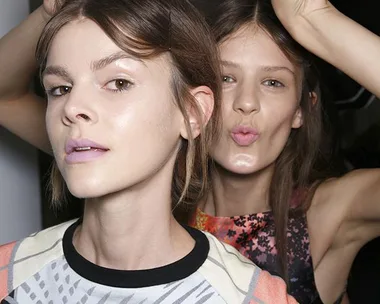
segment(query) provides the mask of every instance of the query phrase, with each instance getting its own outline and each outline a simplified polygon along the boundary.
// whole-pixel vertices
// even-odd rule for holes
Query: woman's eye
[[[223,83],[233,83],[235,81],[232,77],[228,76],[223,76],[222,79]]]
[[[116,79],[111,81],[106,84],[105,88],[112,91],[119,92],[124,91],[130,88],[131,85],[133,85],[133,83],[125,79]]]
[[[264,81],[264,83],[263,84],[270,87],[284,87],[284,85],[280,82],[276,80],[270,79],[272,80],[268,80]]]
[[[59,87],[54,87],[50,89],[47,90],[47,94],[48,96],[59,97],[67,94],[70,93],[72,88],[68,86],[57,86]]]

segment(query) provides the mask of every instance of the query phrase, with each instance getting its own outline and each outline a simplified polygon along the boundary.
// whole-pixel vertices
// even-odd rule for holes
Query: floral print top
[[[275,238],[275,225],[273,215],[270,211],[266,212],[241,216],[223,217],[216,217],[206,214],[198,208],[190,221],[190,226],[211,233],[220,240],[233,246],[238,249],[241,253],[263,269],[268,271],[273,274],[278,275],[279,271],[277,264],[277,252]],[[294,296],[299,303],[311,303],[319,298],[315,285],[311,255],[310,254],[309,237],[307,225],[306,215],[298,215],[294,216],[290,215],[288,223],[287,238],[288,244],[287,250],[289,282],[289,293]]]

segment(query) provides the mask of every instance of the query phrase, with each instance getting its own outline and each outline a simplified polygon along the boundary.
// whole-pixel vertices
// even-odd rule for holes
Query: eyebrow
[[[222,60],[220,61],[222,66],[229,67],[237,68],[241,68],[240,64],[230,61],[226,60]]]
[[[72,83],[72,78],[68,72],[64,67],[52,65],[53,66],[47,66],[43,71],[41,77],[41,79],[44,79],[45,76],[52,75],[57,76],[62,78],[66,81],[70,83]]]
[[[290,72],[295,78],[296,76],[296,75],[294,71],[293,71],[289,68],[285,66],[263,66],[260,68],[264,71],[270,72],[274,72],[284,70]]]
[[[136,57],[121,51],[121,52],[114,53],[110,55],[95,61],[91,62],[91,69],[92,71],[96,71],[104,68],[114,62],[121,59],[131,59],[140,62],[146,66],[146,64],[140,59]],[[42,73],[42,79],[48,75],[52,75],[57,76],[62,78],[66,81],[70,83],[72,82],[72,78],[66,68],[59,66],[51,65],[53,66],[50,66],[46,67]]]
[[[91,63],[91,68],[94,72],[95,71],[102,69],[108,65],[118,60],[123,59],[131,59],[135,61],[139,62],[145,65],[145,64],[141,59],[122,51],[119,52],[115,53],[98,60]]]
[[[274,72],[284,70],[291,73],[294,77],[296,77],[296,73],[292,70],[289,68],[285,66],[260,66],[260,69],[267,72]],[[221,65],[225,67],[231,67],[239,69],[242,69],[242,66],[238,63],[231,61],[225,60],[221,60]]]

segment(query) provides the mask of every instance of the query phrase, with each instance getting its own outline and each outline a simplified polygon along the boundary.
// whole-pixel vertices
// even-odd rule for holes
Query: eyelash
[[[281,88],[286,86],[281,82],[277,80],[273,79],[269,79],[267,80],[266,80],[262,83],[265,85],[272,88]],[[225,83],[229,84],[236,81],[235,80],[233,77],[229,76],[222,76],[222,82]],[[267,83],[272,83],[273,81],[275,84],[269,84]],[[227,81],[227,79],[233,80],[231,81]]]
[[[116,79],[115,79],[108,82],[105,86],[106,87],[107,85],[111,83],[115,83],[115,85],[117,81],[120,81],[125,82],[126,88],[121,88],[111,89],[107,89],[113,92],[122,92],[128,90],[133,84],[132,82],[126,79],[120,78]]]
[[[222,82],[224,83],[228,83],[228,84],[236,81],[235,80],[233,77],[224,75],[223,77],[222,75]],[[231,81],[226,81],[227,78],[233,80]]]
[[[125,91],[129,89],[133,84],[131,81],[124,79],[120,78],[109,81],[106,84],[103,88],[105,88],[110,91],[117,93]],[[67,94],[71,92],[72,87],[68,86],[56,86],[46,90],[46,92],[49,97],[58,98]],[[124,87],[120,88],[113,89],[109,88],[108,89],[106,88],[108,84],[115,83],[118,81],[124,82]],[[65,92],[60,94],[53,93],[58,89],[65,90]]]
[[[68,93],[70,93],[72,88],[68,86],[57,86],[46,90],[47,95],[50,97],[52,97],[57,98],[67,94]],[[59,90],[57,89],[61,89],[63,88],[68,90],[68,92],[59,95],[54,93],[54,91]]]
[[[266,80],[262,83],[265,85],[269,87],[276,88],[281,88],[286,86],[281,82],[277,80],[273,79],[269,79],[267,80]],[[269,85],[265,83],[271,83],[273,82],[276,84],[274,85]]]

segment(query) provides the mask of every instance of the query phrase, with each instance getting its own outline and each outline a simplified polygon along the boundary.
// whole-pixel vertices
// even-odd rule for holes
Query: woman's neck
[[[169,264],[182,258],[193,249],[195,242],[185,229],[176,222],[171,211],[171,194],[170,189],[163,191],[165,183],[156,179],[137,190],[125,190],[99,198],[86,200],[82,226],[78,227],[73,238],[74,246],[83,257],[97,265],[108,268],[126,270],[136,270],[154,268]]]
[[[267,211],[270,209],[269,204],[269,189],[273,173],[274,166],[268,167],[256,173],[247,175],[238,174],[234,174],[217,165],[212,173],[212,189],[202,205],[201,206],[206,213],[218,216],[231,216],[251,214]]]

